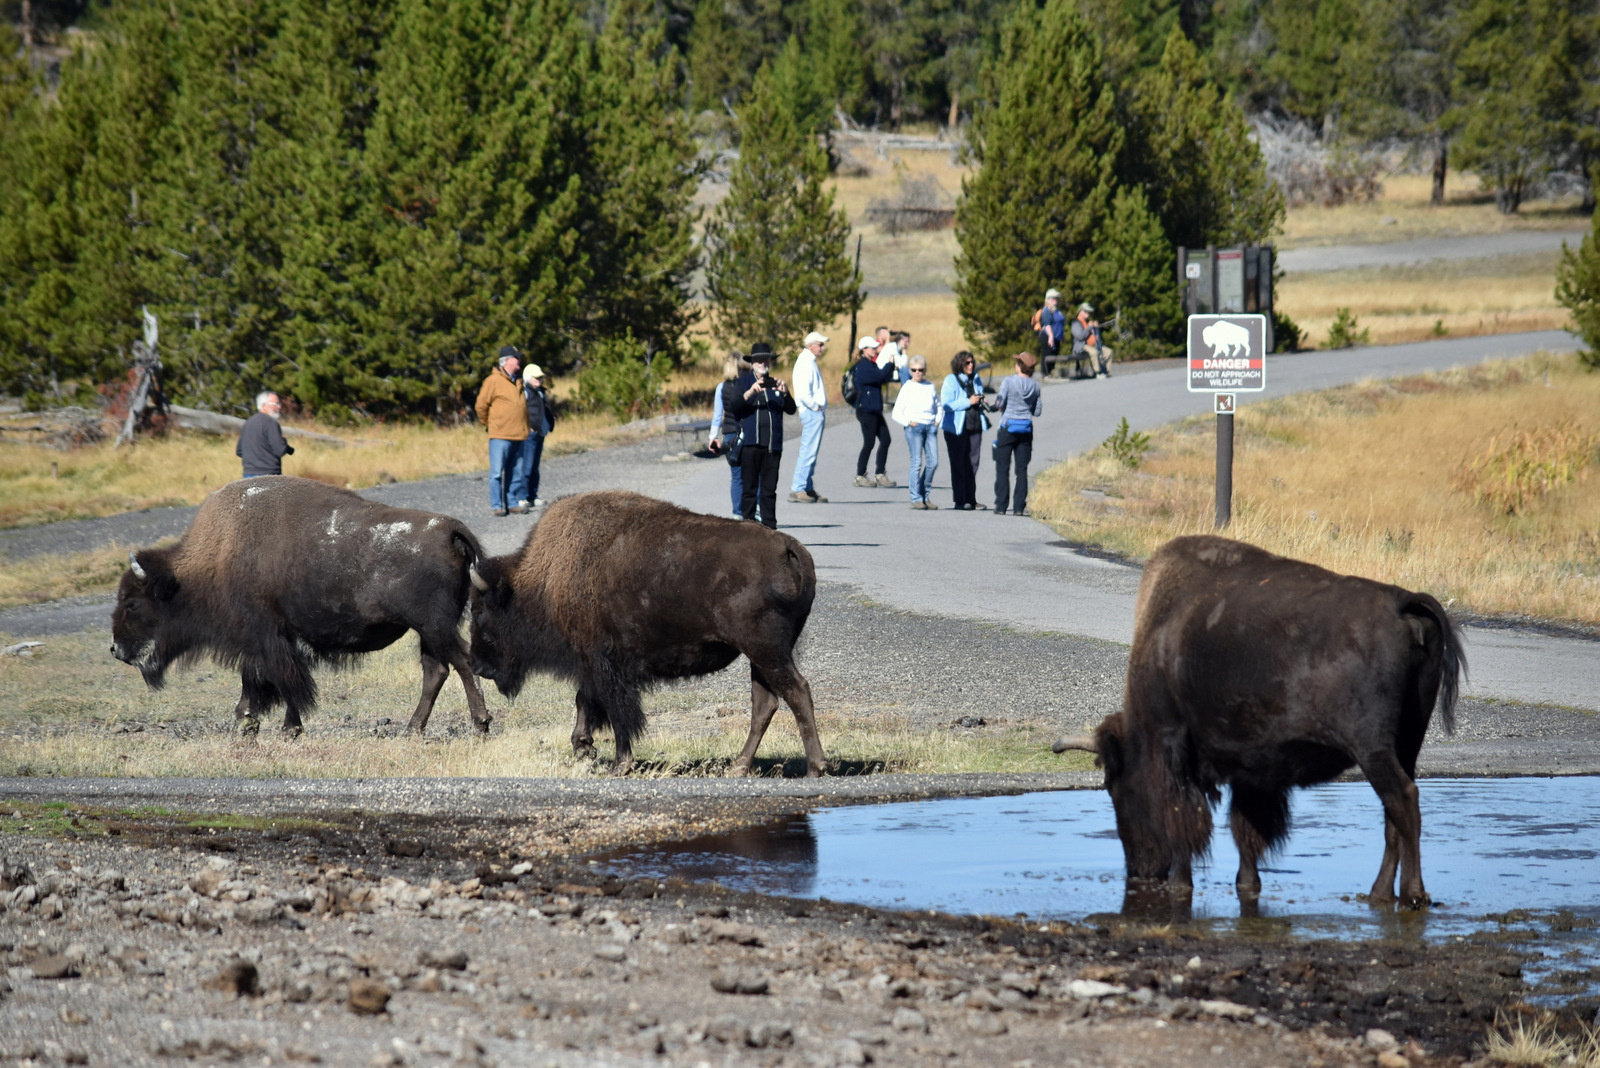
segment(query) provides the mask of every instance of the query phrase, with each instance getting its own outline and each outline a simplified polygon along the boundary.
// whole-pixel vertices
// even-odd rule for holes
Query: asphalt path
[[[815,484],[828,503],[807,505],[786,502],[796,448],[786,448],[781,469],[778,515],[780,527],[809,546],[822,580],[850,584],[871,600],[901,611],[983,621],[1039,632],[1077,636],[1126,645],[1132,638],[1139,569],[1077,552],[1048,527],[1032,518],[950,510],[948,458],[943,452],[934,485],[939,511],[911,511],[906,489],[857,488],[851,484],[861,437],[850,409],[832,409],[823,441]],[[1211,409],[1210,396],[1187,392],[1182,361],[1165,361],[1159,366],[1114,367],[1111,379],[1044,382],[1043,417],[1036,423],[1033,471],[1097,446],[1125,415],[1133,429],[1147,429]],[[1600,643],[1585,638],[1502,627],[1466,627],[1470,679],[1463,692],[1480,697],[1600,711]],[[1426,371],[1541,351],[1572,351],[1579,343],[1564,331],[1553,331],[1269,357],[1265,392],[1240,396],[1244,403],[1358,381]],[[697,511],[725,515],[730,509],[726,466],[707,462],[658,494]],[[889,475],[904,486],[909,451],[893,423]],[[992,503],[993,467],[986,449],[978,477],[979,500]]]
[[[1576,248],[1590,229],[1584,228],[1554,231],[1518,231],[1495,234],[1432,237],[1381,243],[1284,249],[1278,253],[1277,264],[1287,273],[1309,273],[1366,268],[1414,266],[1442,260],[1476,259],[1559,251],[1564,241]]]

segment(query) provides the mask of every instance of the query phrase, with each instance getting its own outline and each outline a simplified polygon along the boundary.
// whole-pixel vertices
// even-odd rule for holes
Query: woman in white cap
[[[858,459],[855,485],[894,488],[895,482],[886,475],[886,463],[891,438],[884,419],[882,385],[895,377],[896,369],[892,362],[882,368],[877,361],[879,342],[874,336],[862,336],[858,343],[859,358],[854,368],[857,397],[855,403],[856,415],[862,431],[863,443]],[[867,466],[875,440],[877,444],[876,476],[868,479]]]
[[[552,431],[557,419],[553,403],[543,384],[545,374],[540,366],[530,362],[523,371],[524,397],[528,419],[529,435],[523,451],[522,462],[525,474],[523,480],[527,488],[528,499],[521,502],[523,506],[542,506],[547,502],[538,496],[540,478],[540,465],[546,436]]]
[[[938,437],[941,405],[939,392],[928,379],[926,359],[920,354],[909,357],[907,368],[909,380],[902,385],[892,412],[892,418],[903,427],[910,454],[908,474],[911,508],[921,510],[932,510],[938,507],[929,498],[934,473],[938,466]]]

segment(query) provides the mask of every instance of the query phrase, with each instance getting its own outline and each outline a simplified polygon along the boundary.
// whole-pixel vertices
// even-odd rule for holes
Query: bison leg
[[[462,683],[468,703],[471,721],[480,734],[488,735],[492,718],[487,710],[482,691],[471,668],[470,656],[458,639],[449,663],[454,666]]]
[[[1431,903],[1423,884],[1420,860],[1420,838],[1421,822],[1418,790],[1414,781],[1404,770],[1393,752],[1386,751],[1360,762],[1362,769],[1383,803],[1385,811],[1385,851],[1378,875],[1369,894],[1369,901],[1379,904],[1394,903],[1396,868],[1400,876],[1400,904],[1406,908],[1425,908]]]
[[[792,660],[773,665],[764,671],[752,661],[752,715],[750,731],[745,744],[732,769],[734,774],[746,774],[776,710],[779,696],[788,704],[795,718],[805,750],[808,777],[820,777],[824,772],[825,760],[817,729],[812,696],[808,681],[794,668]]]
[[[1234,784],[1231,791],[1230,824],[1240,858],[1240,865],[1236,880],[1236,890],[1241,897],[1254,897],[1260,894],[1261,884],[1258,868],[1258,861],[1282,839],[1287,830],[1289,812],[1287,794],[1281,791],[1258,790]]]
[[[260,710],[252,707],[248,690],[242,685],[241,694],[234,710],[236,724],[242,736],[252,740],[256,739],[259,734],[260,724]]]
[[[581,684],[575,699],[576,716],[571,738],[574,755],[581,759],[594,759],[597,754],[593,741],[593,730],[606,722],[605,712],[594,692]]]
[[[432,654],[427,647],[426,643],[422,643],[420,657],[422,673],[422,688],[419,702],[407,727],[407,734],[420,735],[424,733],[436,699],[449,675],[449,666]]]

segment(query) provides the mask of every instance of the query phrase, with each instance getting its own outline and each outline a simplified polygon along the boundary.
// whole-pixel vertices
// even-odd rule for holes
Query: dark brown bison
[[[700,676],[721,670],[743,653],[751,663],[752,717],[749,736],[733,767],[746,772],[782,696],[794,714],[805,747],[808,775],[821,775],[824,763],[809,685],[794,664],[793,651],[808,618],[816,588],[813,558],[793,537],[757,525],[699,514],[635,493],[609,491],[568,496],[551,505],[518,552],[481,561],[472,572],[471,645],[473,670],[514,698],[530,672],[551,673],[577,684],[574,751],[592,753],[594,729],[609,724],[616,740],[616,772],[630,768],[633,742],[645,729],[640,692],[661,680]]]
[[[176,546],[130,552],[130,567],[121,580],[113,616],[113,656],[138,667],[152,690],[162,687],[168,666],[206,654],[241,671],[242,692],[236,711],[247,734],[257,732],[262,714],[281,701],[285,706],[284,731],[297,734],[317,698],[312,666],[340,662],[390,645],[412,629],[419,634],[424,686],[408,730],[423,732],[438,694],[454,665],[465,689],[474,726],[486,733],[490,720],[458,629],[469,590],[468,568],[482,553],[473,533],[454,518],[375,503],[345,490],[301,478],[270,476],[237,481],[208,496]]]
[[[1111,795],[1130,879],[1168,880],[1183,891],[1191,887],[1191,862],[1210,848],[1211,812],[1223,783],[1231,786],[1230,823],[1241,858],[1236,886],[1246,900],[1259,894],[1258,860],[1288,835],[1289,789],[1327,781],[1358,765],[1385,805],[1385,853],[1369,899],[1393,903],[1398,864],[1401,902],[1409,908],[1428,905],[1420,867],[1420,815],[1414,766],[1436,704],[1451,730],[1459,677],[1466,669],[1459,638],[1443,607],[1430,595],[1332,572],[1220,537],[1198,536],[1171,540],[1154,554],[1141,581],[1122,711],[1105,718],[1093,738],[1062,738],[1054,749],[1084,748],[1097,753]]]

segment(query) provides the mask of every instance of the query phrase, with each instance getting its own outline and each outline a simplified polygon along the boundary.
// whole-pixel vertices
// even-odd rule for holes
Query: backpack
[[[843,373],[841,381],[841,391],[843,399],[847,404],[854,406],[858,400],[859,392],[856,382],[856,363],[852,362]]]
[[[1042,313],[1044,309],[1040,308],[1033,313],[1031,320],[1031,329],[1037,334],[1042,328]]]

